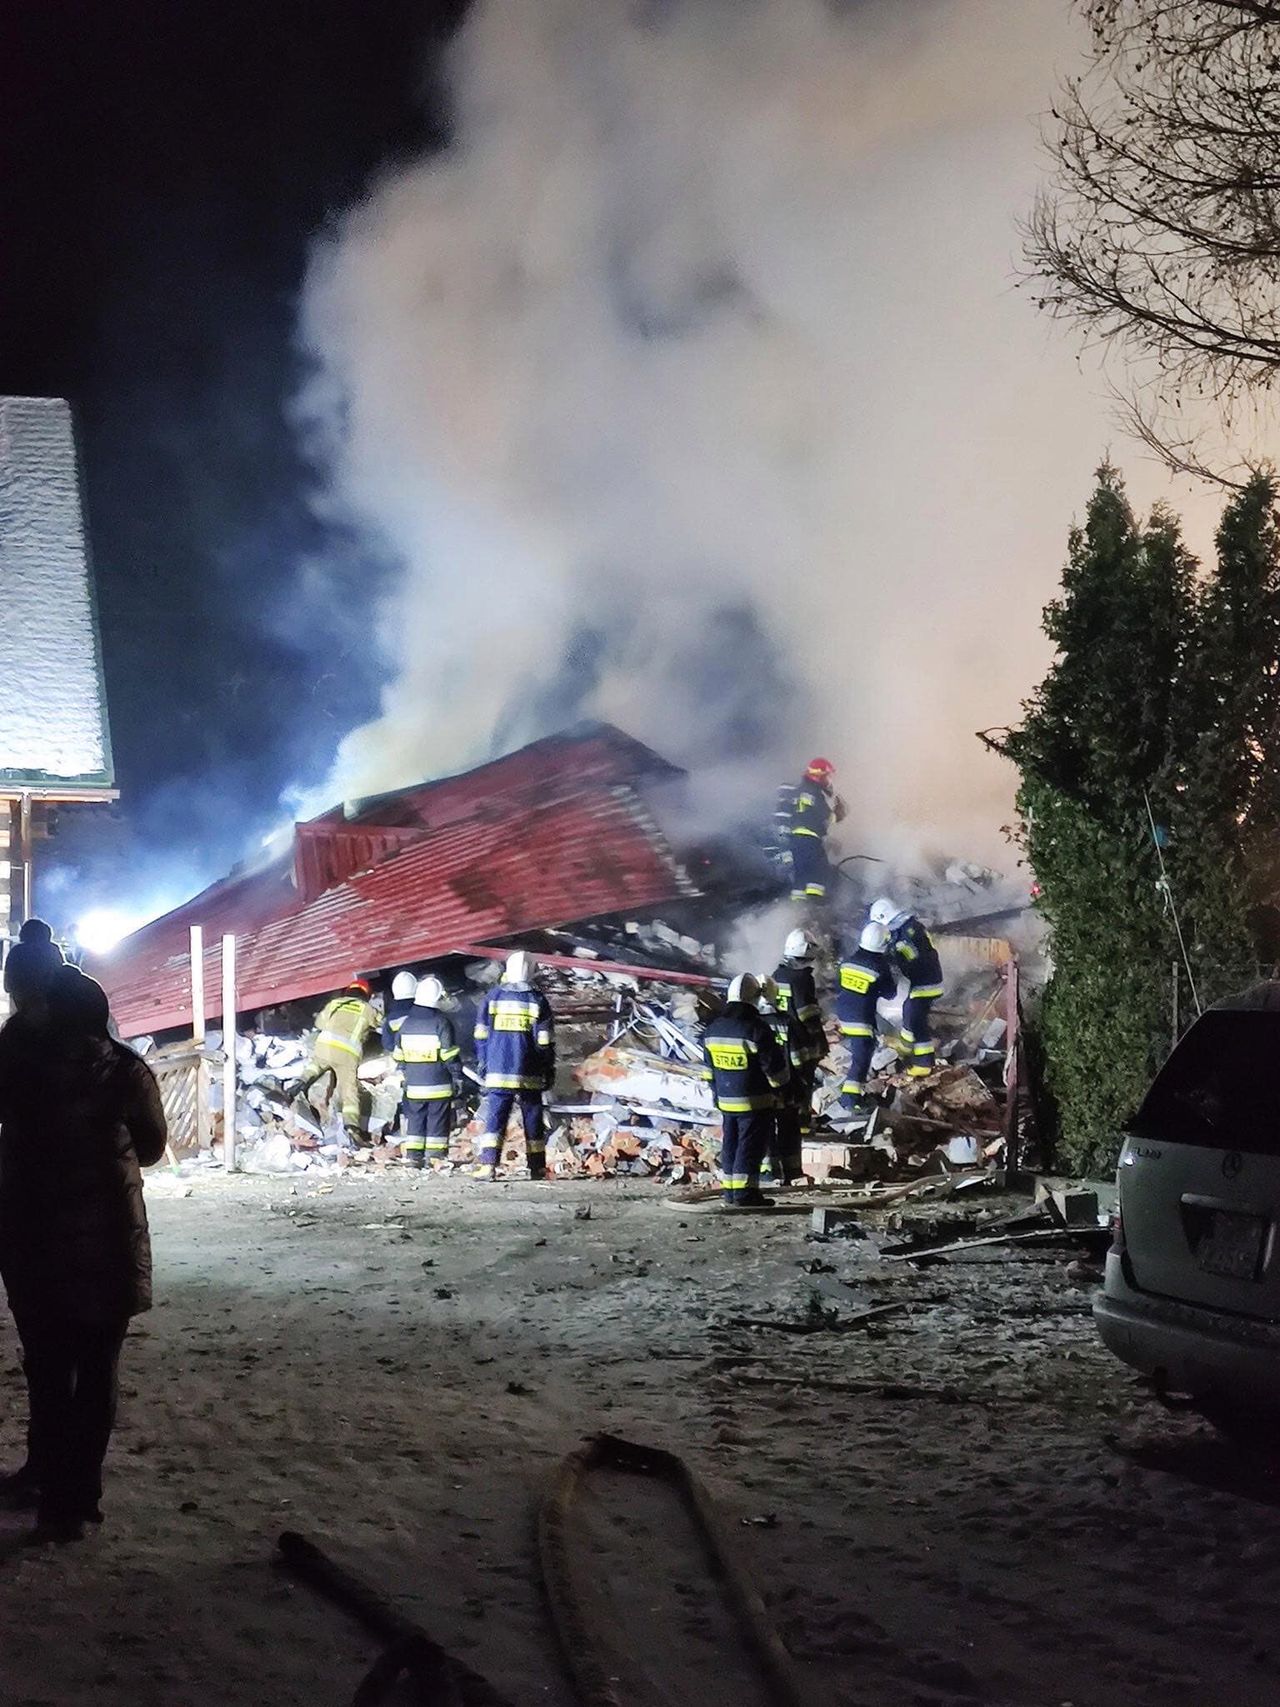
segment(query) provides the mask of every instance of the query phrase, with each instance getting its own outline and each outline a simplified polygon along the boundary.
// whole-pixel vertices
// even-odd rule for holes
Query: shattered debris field
[[[93,1701],[99,1707],[346,1706],[379,1650],[369,1633],[271,1563],[279,1531],[300,1530],[402,1609],[511,1704],[573,1702],[542,1597],[534,1517],[565,1454],[600,1430],[678,1452],[709,1488],[735,1553],[757,1583],[809,1700],[861,1707],[928,1707],[964,1703],[1257,1707],[1280,1698],[1278,1484],[1192,1419],[1157,1411],[1094,1340],[1079,1250],[1045,1241],[973,1249],[923,1263],[882,1255],[901,1235],[864,1218],[866,1235],[810,1239],[808,1213],[738,1214],[676,1206],[670,1190],[635,1181],[494,1186],[359,1170],[330,1182],[216,1177],[149,1181],[160,1307],[137,1323],[126,1349],[121,1426],[109,1461],[105,1531],[72,1548],[24,1548],[22,1519],[7,1515],[0,1530],[1,1698],[7,1706]],[[622,1703],[767,1701],[688,1520],[659,1484],[612,1470],[592,1478],[567,1527]],[[7,1463],[20,1455],[21,1385],[12,1333],[5,1327],[0,1439]]]

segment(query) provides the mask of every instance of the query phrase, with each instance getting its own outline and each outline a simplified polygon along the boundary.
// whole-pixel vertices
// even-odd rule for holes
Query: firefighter
[[[752,974],[742,974],[731,981],[726,1008],[708,1027],[704,1037],[704,1076],[712,1085],[715,1102],[723,1121],[721,1167],[724,1203],[731,1208],[767,1208],[772,1202],[759,1191],[759,1170],[775,1138],[779,1094],[787,1084],[788,1066],[770,1025],[758,1010],[759,986]]]
[[[908,1076],[925,1077],[934,1069],[935,1051],[932,1039],[931,1012],[934,1003],[943,993],[941,962],[936,948],[926,928],[916,916],[889,898],[880,898],[870,909],[870,920],[883,926],[888,932],[888,954],[890,965],[906,979],[908,987],[903,1006],[902,1037],[910,1052],[907,1067]]]
[[[382,1023],[381,1034],[384,1049],[389,1053],[394,1053],[398,1034],[406,1018],[413,1012],[415,995],[418,981],[413,974],[402,970],[395,975],[392,981],[391,992],[392,999],[388,1006]]]
[[[475,1028],[478,1073],[485,1094],[481,1112],[483,1126],[476,1177],[494,1178],[510,1113],[517,1098],[520,1105],[531,1178],[545,1178],[545,1133],[542,1096],[555,1080],[554,1024],[550,1004],[534,983],[535,963],[531,955],[519,950],[508,958],[502,981],[495,987],[480,1011]]]
[[[791,896],[793,901],[825,902],[835,879],[826,852],[825,841],[832,822],[843,819],[845,807],[834,791],[834,765],[824,757],[811,761],[793,798],[788,832],[793,875]]]
[[[377,1023],[370,983],[357,977],[342,993],[323,1008],[317,1018],[318,1035],[314,1046],[312,1070],[302,1086],[305,1093],[327,1071],[334,1072],[345,1128],[353,1141],[359,1142],[365,1133],[367,1112],[358,1074],[366,1039]]]
[[[887,927],[879,922],[868,922],[862,929],[856,949],[842,957],[840,968],[836,1012],[840,1033],[849,1051],[849,1062],[842,1090],[842,1102],[853,1112],[859,1112],[867,1093],[869,1071],[876,1044],[876,1013],[878,1000],[892,998],[896,985],[886,953],[889,937]]]
[[[787,936],[784,946],[784,957],[772,975],[779,992],[778,1009],[793,1015],[806,1035],[804,1071],[810,1105],[816,1079],[818,1066],[826,1054],[828,1045],[818,998],[812,962],[815,950],[812,940],[804,929],[795,929]]]
[[[768,975],[759,978],[759,1009],[769,1024],[788,1064],[788,1082],[780,1094],[775,1126],[775,1138],[768,1155],[770,1174],[775,1183],[785,1186],[803,1182],[802,1141],[808,1130],[812,1091],[810,1075],[811,1043],[810,1035],[795,1015],[781,1006],[779,985]]]
[[[450,1016],[442,1010],[447,997],[443,986],[435,976],[427,976],[417,983],[411,1010],[399,1029],[394,1054],[404,1076],[402,1114],[405,1137],[401,1147],[407,1164],[420,1170],[426,1163],[439,1164],[447,1160],[454,1102],[460,1071],[460,1050]]]

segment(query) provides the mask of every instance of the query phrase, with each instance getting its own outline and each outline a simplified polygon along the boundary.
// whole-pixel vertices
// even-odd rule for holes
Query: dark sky
[[[282,786],[322,775],[339,736],[374,709],[378,684],[351,615],[367,609],[384,567],[319,529],[307,503],[313,480],[289,432],[285,408],[303,373],[291,341],[310,238],[357,196],[377,166],[425,152],[445,136],[444,103],[428,93],[439,46],[464,9],[454,0],[0,0],[0,392],[67,395],[77,411],[98,587],[115,758],[134,855],[151,868],[161,856],[214,869],[242,851],[248,831],[270,820]],[[334,620],[310,608],[304,621],[288,598],[299,561],[318,552],[333,566]],[[114,875],[105,860],[89,884]],[[63,859],[83,853],[73,834]]]

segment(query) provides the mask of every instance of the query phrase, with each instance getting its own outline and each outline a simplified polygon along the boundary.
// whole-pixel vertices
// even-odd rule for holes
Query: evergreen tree
[[[1217,534],[1217,567],[1198,597],[1194,637],[1179,697],[1169,791],[1172,823],[1171,866],[1201,1000],[1206,1004],[1249,983],[1278,952],[1268,904],[1280,890],[1280,542],[1274,478],[1258,473],[1226,508]]]
[[[1080,1172],[1106,1171],[1113,1163],[1118,1129],[1140,1097],[1169,1043],[1169,968],[1177,946],[1148,829],[1147,800],[1160,824],[1168,821],[1164,792],[1173,774],[1171,743],[1184,665],[1193,629],[1195,568],[1170,511],[1158,510],[1145,530],[1138,529],[1116,469],[1102,466],[1083,527],[1072,531],[1061,597],[1046,609],[1045,626],[1058,655],[1005,748],[1023,772],[1018,798],[1023,844],[1039,885],[1055,970],[1041,1012],[1048,1089],[1057,1107],[1061,1162]]]

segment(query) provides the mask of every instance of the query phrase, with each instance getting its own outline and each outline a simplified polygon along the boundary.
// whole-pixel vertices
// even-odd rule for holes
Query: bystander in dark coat
[[[69,965],[57,971],[49,987],[44,1022],[14,1049],[0,1052],[0,1273],[22,1343],[31,1410],[29,1473],[38,1493],[42,1525],[54,1533],[75,1534],[83,1522],[98,1519],[101,1468],[114,1420],[118,1356],[130,1317],[151,1306],[151,1252],[140,1170],[163,1157],[167,1133],[156,1080],[140,1057],[108,1036],[108,1001],[100,986]]]

